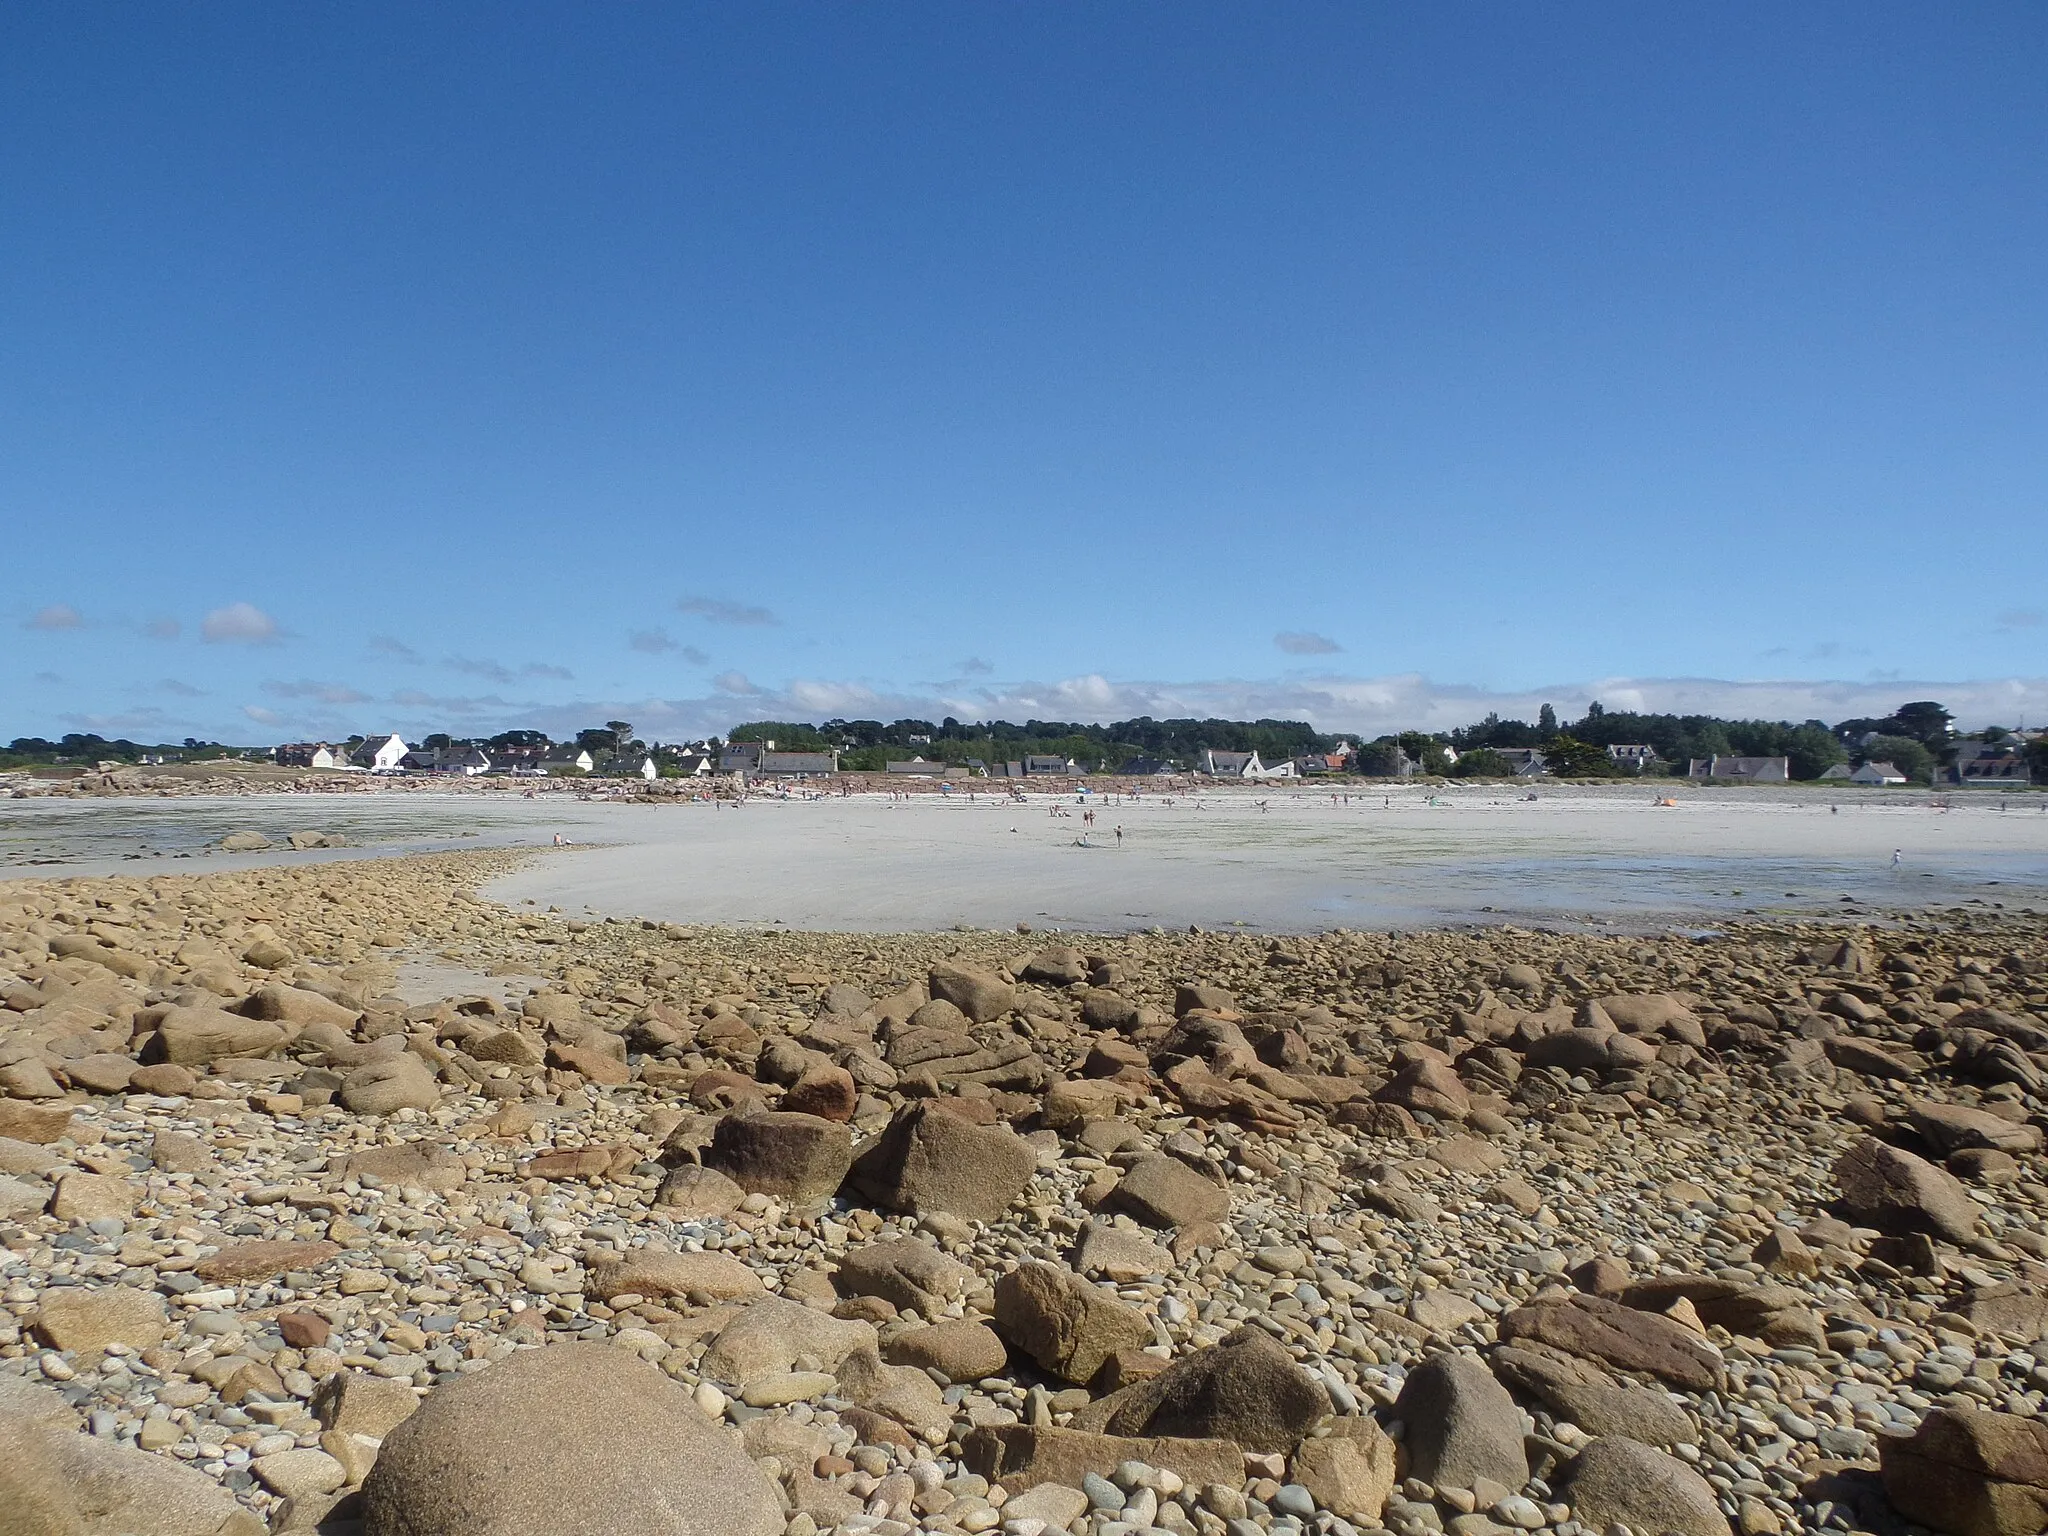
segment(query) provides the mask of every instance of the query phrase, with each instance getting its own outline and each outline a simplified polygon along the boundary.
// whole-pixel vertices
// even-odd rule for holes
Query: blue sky
[[[1829,719],[1935,695],[1973,722],[2048,715],[2048,8],[1860,3],[1799,5],[318,6],[22,4],[9,8],[0,72],[0,737],[67,731],[264,741],[373,730],[572,728],[618,714],[665,738],[764,716],[1283,714],[1369,731],[1585,701]]]

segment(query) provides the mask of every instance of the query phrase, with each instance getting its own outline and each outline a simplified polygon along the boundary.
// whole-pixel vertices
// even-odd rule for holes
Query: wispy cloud
[[[678,644],[663,628],[657,627],[652,629],[630,631],[628,639],[629,649],[646,654],[673,653],[690,665],[699,666],[707,664],[710,658],[707,653],[695,646]]]
[[[563,667],[537,662],[530,662],[516,668],[510,667],[493,660],[457,656],[445,658],[442,664],[449,669],[499,683],[510,683],[522,678],[548,678],[565,680],[573,678],[573,673]]]
[[[78,610],[69,604],[56,603],[44,606],[24,621],[23,628],[44,631],[59,631],[83,628],[84,619]]]
[[[208,612],[202,621],[201,630],[203,639],[209,642],[259,645],[275,643],[281,638],[281,631],[275,620],[264,611],[247,602],[237,602]]]
[[[774,626],[781,622],[768,608],[697,595],[680,598],[676,605],[679,612],[717,624],[745,627]]]
[[[312,680],[287,681],[279,680],[266,680],[261,685],[264,691],[276,697],[299,700],[307,700],[329,706],[351,705],[368,702],[371,696],[346,685]]]
[[[178,697],[195,698],[204,696],[204,690],[176,678],[163,678],[155,686],[158,691]]]
[[[978,656],[970,656],[957,663],[958,674],[962,676],[979,676],[991,674],[994,670],[992,663]]]
[[[414,648],[394,637],[386,635],[372,636],[368,643],[369,649],[374,653],[392,658],[408,664],[422,664],[424,659]]]
[[[278,726],[284,723],[286,717],[264,706],[254,705],[243,705],[242,710],[243,715],[253,722],[268,726]]]
[[[1996,622],[1997,627],[2002,630],[2014,630],[2041,627],[2045,621],[2043,611],[2028,609],[2008,609],[1997,615]]]
[[[182,724],[158,708],[144,707],[134,710],[109,714],[69,713],[58,716],[61,721],[77,730],[101,734],[112,733],[118,736],[155,734],[163,736]]]
[[[143,626],[143,631],[149,638],[168,641],[178,639],[182,632],[182,624],[177,618],[168,616],[158,616],[146,621]]]
[[[1286,631],[1275,634],[1273,642],[1278,649],[1290,655],[1322,655],[1338,653],[1343,649],[1337,642],[1319,634],[1311,632]]]
[[[1965,728],[2048,718],[2048,677],[1960,680],[1878,678],[1847,681],[1608,677],[1513,690],[1440,682],[1420,674],[1157,681],[1115,679],[1100,673],[990,687],[900,689],[865,679],[800,678],[769,687],[734,669],[717,675],[704,695],[664,698],[582,698],[560,702],[516,701],[496,693],[469,698],[403,691],[383,701],[394,717],[379,726],[421,733],[460,726],[466,735],[516,727],[542,729],[559,738],[612,718],[631,719],[644,736],[675,740],[725,732],[742,719],[821,720],[834,717],[1054,720],[1100,723],[1146,715],[1156,718],[1298,718],[1329,732],[1373,736],[1407,729],[1446,730],[1475,722],[1489,713],[1533,721],[1546,702],[1569,720],[1597,699],[1611,710],[1799,721],[1883,716],[1908,699],[1939,699]]]
[[[34,682],[49,685],[55,685],[65,683],[65,678],[61,675],[51,671],[42,671],[34,674]]]

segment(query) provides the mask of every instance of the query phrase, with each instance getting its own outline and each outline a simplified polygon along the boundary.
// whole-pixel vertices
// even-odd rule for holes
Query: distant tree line
[[[1115,772],[1142,758],[1192,769],[1204,750],[1255,752],[1268,764],[1334,752],[1347,741],[1354,744],[1353,772],[1393,777],[1412,764],[1425,773],[1477,778],[1509,776],[1515,770],[1508,751],[1540,750],[1553,776],[1570,778],[1631,777],[1636,771],[1611,759],[1608,746],[1645,744],[1656,753],[1650,772],[1684,773],[1690,760],[1724,756],[1787,757],[1793,778],[1812,781],[1839,763],[1890,762],[1909,778],[1926,784],[1959,742],[1950,712],[1936,701],[1914,701],[1883,717],[1799,723],[1609,710],[1594,701],[1580,720],[1564,722],[1547,703],[1533,723],[1490,715],[1477,723],[1442,733],[1402,732],[1367,740],[1320,731],[1304,721],[1140,717],[1104,724],[1039,720],[983,722],[900,720],[753,721],[734,726],[726,738],[735,743],[773,741],[781,751],[837,752],[847,771],[880,771],[886,762],[916,756],[947,764],[996,763],[1032,756],[1069,757],[1085,769]],[[188,737],[178,744],[150,744],[73,732],[56,740],[22,736],[0,751],[0,767],[139,761],[146,756],[181,761],[268,754]],[[577,731],[573,743],[603,763],[648,752],[664,763],[683,749],[675,745],[647,747],[625,720]],[[475,738],[425,737],[424,747],[544,750],[557,746],[544,732],[528,729]],[[2048,783],[2048,737],[2023,744],[2035,781]],[[1992,726],[1980,738],[1994,742],[2012,734]],[[340,744],[352,749],[364,739],[353,735]],[[720,740],[697,744],[716,751]]]
[[[1059,756],[1114,771],[1136,758],[1154,758],[1191,765],[1205,749],[1258,752],[1263,761],[1285,760],[1308,753],[1331,751],[1341,738],[1318,732],[1306,722],[1273,720],[1173,719],[1161,721],[1144,717],[1102,725],[1032,719],[1019,724],[1004,721],[964,723],[950,716],[939,722],[906,718],[892,722],[834,719],[818,724],[758,720],[733,727],[728,736],[736,742],[773,740],[783,750],[840,752],[842,766],[852,771],[879,771],[887,761],[920,756],[929,761],[963,765],[977,759],[986,763],[1017,760],[1027,756]]]

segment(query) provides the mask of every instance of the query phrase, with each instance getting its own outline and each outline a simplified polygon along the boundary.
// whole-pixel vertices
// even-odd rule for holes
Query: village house
[[[359,770],[387,774],[400,772],[409,748],[400,736],[392,734],[387,736],[370,736],[350,756],[348,765]]]
[[[921,777],[943,777],[949,765],[942,762],[928,761],[920,755],[904,761],[889,761],[885,763],[885,770],[888,774]]]
[[[1531,748],[1490,748],[1506,761],[1514,775],[1520,777],[1536,777],[1546,775],[1548,771],[1546,756],[1539,750]]]
[[[1658,758],[1655,748],[1647,744],[1617,744],[1608,744],[1606,750],[1610,760],[1618,766],[1633,772],[1642,773]]]
[[[544,746],[515,746],[503,745],[490,747],[491,772],[515,776],[538,776],[545,771],[543,766],[552,749]]]
[[[1202,774],[1213,777],[1254,778],[1263,776],[1266,770],[1256,751],[1240,752],[1204,749],[1199,760],[1199,770]]]
[[[573,774],[589,774],[595,767],[595,760],[588,751],[577,747],[572,743],[555,747],[541,765],[542,771],[551,776],[563,776]]]
[[[274,749],[274,760],[281,766],[314,769],[336,769],[344,766],[344,756],[326,742],[313,743],[296,743],[280,745]]]
[[[2027,788],[2032,782],[2026,759],[2012,742],[2002,740],[1998,742],[1967,742],[1962,744],[1955,762],[1942,772],[1943,782],[1960,787]]]
[[[839,771],[837,753],[832,751],[818,752],[782,752],[763,750],[757,756],[753,767],[745,771],[750,775],[767,778],[802,778],[835,774]]]
[[[1689,760],[1688,777],[1696,780],[1723,779],[1744,782],[1789,782],[1791,778],[1789,756],[1769,756],[1744,757],[1716,755],[1708,758]]]
[[[1023,773],[1027,776],[1073,776],[1081,771],[1074,759],[1053,755],[1027,755],[1022,762]]]
[[[1850,782],[1865,786],[1882,786],[1901,785],[1909,782],[1908,777],[1890,762],[1882,761],[1867,762],[1853,770],[1849,775]]]
[[[1152,757],[1136,757],[1126,761],[1117,771],[1119,775],[1137,777],[1154,777],[1171,775],[1179,771],[1172,763],[1164,759]]]
[[[671,763],[678,776],[689,778],[712,776],[717,770],[716,760],[709,752],[686,750],[675,753],[671,759]]]

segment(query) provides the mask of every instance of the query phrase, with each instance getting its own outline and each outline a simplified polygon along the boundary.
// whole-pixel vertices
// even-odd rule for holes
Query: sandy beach
[[[973,794],[751,800],[741,808],[464,794],[23,803],[0,809],[7,866],[27,875],[242,868],[467,847],[536,848],[547,852],[489,890],[494,898],[608,915],[838,931],[930,931],[962,925],[1100,931],[1195,925],[1275,932],[1513,922],[1648,927],[1709,923],[1744,914],[1801,915],[1853,904],[1885,912],[1976,901],[2028,905],[2048,894],[2048,798],[1674,789],[1671,807],[1648,785],[1525,791],[1494,786],[1328,793],[1299,788],[1130,797]],[[345,834],[350,849],[229,855],[207,849],[230,831],[258,830],[278,841],[301,826]]]

